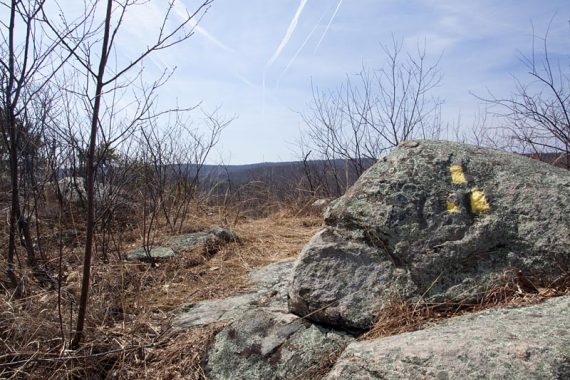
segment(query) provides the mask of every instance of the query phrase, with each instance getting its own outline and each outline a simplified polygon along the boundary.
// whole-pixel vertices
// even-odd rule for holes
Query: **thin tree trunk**
[[[99,113],[104,83],[104,76],[108,55],[108,50],[111,20],[112,0],[107,0],[107,5],[104,29],[104,36],[102,44],[98,73],[96,79],[96,84],[95,99],[91,124],[90,141],[87,160],[87,218],[85,248],[83,267],[83,274],[81,292],[78,314],[76,331],[71,344],[71,349],[77,349],[84,335],[84,325],[87,308],[90,282],[90,275],[93,246],[93,241],[95,229],[95,213],[94,190],[96,137],[97,137]]]
[[[16,1],[12,0],[10,9],[9,38],[8,44],[9,76],[7,88],[5,89],[6,93],[5,115],[4,119],[7,124],[9,140],[8,147],[10,156],[11,184],[11,205],[10,209],[9,242],[7,256],[7,277],[15,288],[17,285],[17,279],[14,270],[14,260],[16,248],[16,239],[17,215],[19,208],[18,180],[17,153],[17,146],[16,121],[14,115],[14,106],[12,98],[12,93],[15,80],[15,65],[14,38],[16,7]]]
[[[19,199],[18,176],[17,143],[17,138],[15,122],[12,111],[8,109],[8,124],[10,140],[10,160],[11,182],[11,200],[10,215],[9,236],[9,240],[7,260],[7,277],[14,287],[16,287],[18,282],[14,271],[14,260],[16,248],[16,235],[19,211]]]

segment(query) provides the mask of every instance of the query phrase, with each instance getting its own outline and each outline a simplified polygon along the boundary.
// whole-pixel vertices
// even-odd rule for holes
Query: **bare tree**
[[[0,8],[8,14],[7,20],[1,21],[0,62],[0,99],[1,103],[0,128],[3,143],[9,155],[9,161],[11,192],[11,199],[9,225],[9,240],[7,256],[7,276],[14,285],[17,281],[13,267],[16,248],[16,233],[19,232],[28,255],[29,264],[33,264],[35,259],[34,246],[31,240],[28,220],[22,212],[20,201],[20,156],[34,144],[25,138],[29,136],[31,119],[28,114],[28,110],[76,49],[81,39],[69,44],[67,53],[59,54],[61,40],[49,32],[48,23],[44,11],[45,0],[12,0],[0,2]],[[79,19],[60,29],[60,36],[69,37],[84,20]]]
[[[543,37],[537,37],[533,31],[532,50],[530,55],[521,55],[520,60],[528,71],[525,78],[514,77],[515,88],[509,97],[496,97],[492,93],[486,98],[478,97],[490,104],[492,113],[503,121],[501,127],[509,136],[518,149],[530,153],[557,153],[566,163],[566,167],[570,170],[570,62],[562,62],[551,55],[548,44],[549,27]]]
[[[74,57],[72,69],[81,73],[85,83],[72,91],[82,99],[90,127],[87,134],[86,177],[87,206],[85,247],[81,291],[76,331],[71,344],[71,348],[78,348],[83,336],[85,318],[87,309],[96,218],[95,195],[95,183],[97,172],[97,146],[110,147],[118,144],[134,132],[138,125],[148,119],[148,113],[156,101],[156,92],[169,77],[170,73],[165,72],[160,78],[149,85],[143,81],[141,76],[143,60],[152,54],[168,48],[187,40],[192,34],[197,21],[207,10],[212,0],[202,1],[193,13],[188,13],[184,19],[179,22],[174,20],[174,0],[168,3],[155,40],[150,42],[147,47],[125,64],[121,64],[114,53],[117,38],[120,34],[128,11],[134,7],[143,5],[144,1],[130,0],[107,0],[104,4],[104,16],[101,22],[96,22],[97,8],[102,2],[94,2],[87,5],[86,14],[93,15],[83,25],[84,29],[68,36],[62,35],[54,25],[50,24],[62,43]],[[135,110],[127,117],[119,120],[117,105],[118,93],[134,87],[136,81],[140,81],[139,94],[135,96]],[[83,40],[78,50],[73,48],[77,40]],[[99,145],[99,138],[103,144]]]
[[[513,150],[512,139],[507,135],[503,129],[491,125],[491,113],[486,105],[479,108],[470,123],[466,124],[462,119],[462,115],[460,113],[455,121],[450,123],[446,126],[447,136],[448,139],[462,143],[508,151]]]
[[[213,113],[202,111],[202,128],[194,128],[192,119],[182,119],[180,113],[176,113],[174,118],[161,127],[153,122],[150,127],[141,130],[142,143],[144,152],[145,161],[152,169],[154,177],[154,184],[146,184],[155,188],[158,199],[157,207],[162,211],[162,215],[172,233],[180,233],[187,215],[189,204],[194,198],[198,189],[203,167],[213,147],[218,143],[221,132],[233,119],[220,118],[216,109]],[[206,133],[199,132],[206,129]]]
[[[439,85],[441,78],[438,68],[439,58],[434,62],[428,62],[425,46],[419,47],[414,55],[402,53],[403,44],[394,39],[391,46],[381,45],[385,58],[385,65],[377,69],[364,68],[354,76],[348,76],[345,82],[336,89],[325,91],[313,86],[313,96],[309,111],[302,115],[307,128],[305,140],[309,143],[306,149],[314,152],[316,157],[332,162],[336,160],[345,160],[354,172],[359,175],[375,160],[383,153],[405,140],[416,138],[438,138],[441,131],[440,108],[442,101],[431,94],[432,90]],[[333,171],[333,175],[338,176],[339,172]]]

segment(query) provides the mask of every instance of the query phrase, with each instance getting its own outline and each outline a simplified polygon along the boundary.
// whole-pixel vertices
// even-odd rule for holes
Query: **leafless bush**
[[[533,153],[539,156],[543,153],[558,153],[558,159],[565,163],[566,168],[570,169],[570,65],[566,62],[562,62],[551,55],[548,42],[549,27],[543,37],[538,37],[533,30],[532,51],[530,55],[521,55],[520,60],[528,71],[527,76],[523,78],[519,77],[514,78],[515,87],[510,96],[506,97],[498,97],[490,93],[488,97],[479,97],[492,107],[491,111],[503,121],[501,127],[512,140],[517,149],[525,153]]]
[[[439,59],[430,64],[425,47],[418,47],[415,55],[402,53],[402,44],[394,40],[391,46],[382,46],[386,64],[377,69],[364,68],[354,76],[348,76],[345,82],[336,89],[324,91],[313,85],[313,98],[308,112],[302,115],[307,127],[306,134],[303,138],[302,154],[305,160],[320,159],[326,161],[327,174],[335,178],[338,195],[347,188],[346,172],[355,173],[357,178],[372,163],[383,154],[403,141],[416,138],[438,138],[441,131],[440,108],[441,100],[431,95],[432,90],[439,85],[441,78],[438,68]],[[339,171],[337,161],[346,162],[345,174]],[[317,173],[313,171],[310,186],[315,189]],[[328,184],[323,183],[318,186],[328,188]]]

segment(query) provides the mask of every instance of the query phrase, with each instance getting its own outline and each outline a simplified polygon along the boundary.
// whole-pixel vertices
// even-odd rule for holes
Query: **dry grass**
[[[71,246],[64,248],[61,290],[40,288],[30,273],[18,273],[23,280],[25,297],[17,299],[8,288],[0,293],[0,378],[106,378],[201,378],[201,359],[209,341],[222,326],[211,326],[175,334],[165,330],[173,316],[172,311],[182,304],[237,294],[247,288],[247,274],[254,268],[273,262],[295,257],[302,247],[320,226],[320,218],[315,216],[295,216],[284,212],[256,220],[243,220],[233,228],[241,239],[220,248],[215,254],[204,250],[189,252],[153,266],[144,263],[121,261],[113,254],[107,263],[98,255],[94,262],[85,343],[80,350],[72,352],[66,350],[76,318],[80,279],[81,248]],[[220,223],[215,212],[192,221],[186,228],[185,232]],[[57,279],[57,259],[48,263]],[[136,246],[135,235],[131,234],[131,242],[124,249]]]
[[[542,302],[551,297],[566,295],[570,295],[570,271],[546,287],[536,287],[516,270],[507,270],[497,281],[498,285],[486,291],[477,303],[469,302],[453,302],[429,303],[421,299],[415,303],[395,296],[382,310],[379,318],[372,329],[360,337],[361,340],[369,340],[419,330],[429,324],[449,318],[496,307],[500,307],[535,304]]]
[[[224,326],[223,322],[202,327],[196,327],[180,333],[169,335],[162,339],[159,345],[145,349],[145,353],[136,360],[121,360],[116,362],[112,375],[122,379],[137,379],[141,378],[152,379],[176,380],[180,379],[197,380],[207,378],[202,363],[207,351],[213,342],[215,336]]]
[[[110,255],[107,262],[98,254],[94,262],[85,344],[77,352],[67,350],[76,316],[79,291],[82,249],[79,244],[70,242],[63,250],[61,288],[42,288],[25,268],[19,275],[23,281],[24,298],[16,298],[10,289],[0,291],[0,378],[91,379],[107,378],[112,379],[205,379],[202,360],[213,338],[224,325],[216,324],[175,333],[169,329],[174,309],[186,303],[234,295],[247,289],[247,274],[254,268],[273,262],[293,258],[321,225],[321,217],[282,212],[267,217],[256,219],[232,218],[240,222],[232,227],[241,239],[215,251],[195,250],[161,262],[156,266],[138,262],[121,261],[118,255]],[[545,288],[529,289],[518,273],[506,272],[500,286],[488,290],[479,303],[431,304],[424,301],[413,303],[396,298],[384,308],[376,326],[361,339],[370,339],[416,330],[441,319],[498,306],[535,303],[550,297],[569,293],[570,274]],[[223,223],[229,218],[215,210],[203,213],[186,225],[183,232],[188,232]],[[303,378],[319,378],[335,363],[337,352],[305,374]],[[141,245],[135,231],[122,231],[122,251]],[[48,268],[57,280],[57,252],[51,252]],[[157,242],[167,237],[168,233],[162,229],[156,237]],[[0,276],[4,275],[4,263],[0,257]]]

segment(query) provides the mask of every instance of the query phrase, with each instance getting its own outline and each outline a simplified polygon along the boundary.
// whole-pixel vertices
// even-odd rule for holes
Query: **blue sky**
[[[543,36],[551,20],[549,40],[551,53],[568,65],[570,50],[570,2],[566,0],[494,0],[447,0],[215,0],[200,24],[196,34],[187,42],[154,56],[147,66],[151,71],[176,66],[177,70],[161,95],[161,103],[195,104],[201,101],[205,109],[221,106],[221,113],[237,117],[225,131],[219,144],[210,161],[237,164],[258,162],[295,160],[299,158],[296,142],[304,127],[299,113],[305,110],[311,97],[311,81],[321,88],[335,88],[346,76],[358,72],[363,64],[374,69],[384,61],[379,44],[390,43],[393,35],[410,51],[425,40],[429,58],[437,59],[441,55],[440,68],[444,80],[434,93],[445,101],[442,110],[444,121],[455,121],[460,114],[463,127],[468,128],[480,106],[470,92],[484,95],[487,89],[499,95],[508,94],[513,88],[512,75],[523,76],[524,70],[517,55],[530,52],[533,24],[536,35]],[[126,25],[127,31],[117,50],[127,54],[135,41],[143,41],[152,34],[159,9],[146,5],[136,9]],[[196,9],[197,1],[177,0],[177,11]]]

